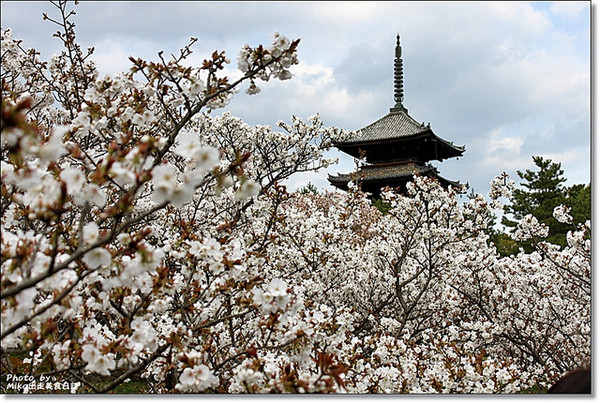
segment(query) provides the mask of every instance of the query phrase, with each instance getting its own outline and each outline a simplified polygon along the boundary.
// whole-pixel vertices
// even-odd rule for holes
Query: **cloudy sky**
[[[299,53],[300,64],[293,69],[294,78],[288,81],[263,83],[260,94],[252,97],[240,92],[226,109],[250,124],[268,124],[274,126],[278,120],[288,121],[292,115],[307,117],[319,112],[325,125],[357,130],[384,116],[393,105],[393,60],[396,33],[401,35],[403,48],[405,95],[404,105],[418,122],[430,122],[433,130],[440,137],[466,147],[463,158],[433,163],[447,179],[468,182],[477,193],[487,193],[489,182],[496,175],[506,171],[518,182],[516,170],[533,169],[532,155],[540,155],[561,163],[569,184],[590,182],[591,112],[590,2],[330,2],[85,2],[76,7],[76,29],[80,43],[85,47],[95,47],[95,58],[102,74],[128,69],[128,55],[155,60],[157,52],[176,53],[193,36],[198,38],[192,62],[199,62],[215,50],[225,50],[232,60],[232,75],[237,53],[243,44],[270,43],[271,36],[276,30],[292,39],[301,38]],[[49,3],[1,1],[1,29],[12,28],[14,37],[23,39],[25,47],[35,47],[46,58],[59,51],[59,42],[51,37],[56,28],[41,18],[42,11],[57,18],[56,9]],[[294,177],[288,185],[293,188],[311,182],[321,188],[329,188],[326,172]],[[334,150],[330,155],[340,155],[340,163],[329,169],[330,173],[352,171],[354,160]]]

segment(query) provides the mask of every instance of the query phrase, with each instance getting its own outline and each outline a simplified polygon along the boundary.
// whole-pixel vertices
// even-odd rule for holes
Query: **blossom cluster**
[[[281,80],[288,80],[293,76],[288,68],[298,63],[297,56],[295,50],[300,40],[292,41],[277,32],[273,36],[272,45],[268,48],[264,48],[262,45],[256,48],[252,48],[247,44],[242,48],[238,56],[237,61],[238,69],[245,74],[257,69],[261,70],[257,78],[267,82],[271,77],[275,77]],[[257,86],[254,78],[251,78],[249,87],[246,91],[247,94],[254,95],[260,93],[260,88]]]

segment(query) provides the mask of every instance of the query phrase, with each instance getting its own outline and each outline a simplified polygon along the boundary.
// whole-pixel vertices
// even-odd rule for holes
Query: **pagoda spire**
[[[403,78],[403,70],[402,49],[400,43],[400,36],[401,35],[397,34],[396,41],[395,53],[394,68],[394,94],[395,106],[391,109],[400,110],[406,110],[402,104],[404,99]]]

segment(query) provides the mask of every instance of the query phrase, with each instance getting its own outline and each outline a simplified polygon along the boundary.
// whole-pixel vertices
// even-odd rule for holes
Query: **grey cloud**
[[[332,3],[252,2],[82,2],[76,9],[79,36],[88,45],[117,38],[122,43],[144,43],[159,50],[177,51],[193,35],[201,39],[195,48],[199,58],[216,49],[224,49],[235,62],[235,53],[243,43],[257,44],[269,41],[269,35],[277,30],[291,38],[301,37],[300,60],[310,65],[321,64],[334,70],[332,81],[321,86],[320,91],[345,93],[350,103],[324,104],[325,93],[311,93],[297,76],[289,82],[263,84],[261,94],[250,98],[241,91],[227,108],[251,123],[273,124],[279,119],[288,120],[290,115],[306,116],[319,111],[326,124],[353,130],[364,126],[385,115],[393,104],[393,52],[396,32],[401,34],[404,60],[405,105],[414,119],[431,123],[433,130],[442,137],[468,148],[463,158],[436,164],[444,177],[471,183],[477,192],[485,192],[493,176],[520,163],[530,163],[532,155],[581,155],[590,144],[590,92],[589,9],[555,14],[541,3],[499,2],[387,2],[349,3],[355,8],[364,8],[364,12]],[[41,11],[51,9],[50,4],[2,2],[2,27],[9,23],[15,27],[15,36],[26,39],[26,46],[39,46],[46,49],[57,45],[47,24],[41,21]],[[491,135],[499,130],[501,138],[518,136],[523,142],[518,154],[505,156],[505,160],[488,160]],[[589,157],[563,163],[566,175],[577,182],[589,181]],[[342,166],[330,168],[331,172],[352,170],[352,160],[342,155]]]

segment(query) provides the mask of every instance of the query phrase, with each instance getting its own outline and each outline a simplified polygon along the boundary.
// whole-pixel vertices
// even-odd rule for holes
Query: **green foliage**
[[[516,220],[509,219],[506,215],[502,218],[502,224],[510,228],[516,227],[517,221],[531,213],[538,221],[547,225],[549,229],[548,241],[557,245],[566,246],[566,233],[574,228],[570,225],[558,222],[553,216],[553,211],[556,206],[563,205],[570,207],[575,224],[584,222],[591,218],[591,185],[578,184],[567,188],[563,185],[566,180],[560,163],[555,163],[540,156],[534,156],[533,160],[538,169],[536,170],[517,171],[519,177],[524,181],[520,183],[522,188],[514,191],[509,204],[505,206],[505,212]],[[514,254],[520,246],[529,254],[533,249],[531,242],[519,242],[511,241],[508,237],[497,234],[494,240],[501,254]]]
[[[519,246],[518,242],[514,240],[507,234],[500,232],[496,232],[491,234],[489,240],[495,245],[498,252],[501,256],[507,256],[516,255],[519,250]]]
[[[152,393],[151,386],[147,380],[139,376],[133,376],[118,385],[107,393],[114,394],[143,394]],[[96,386],[100,389],[108,385],[111,382],[108,379],[104,380],[98,380]],[[90,388],[84,387],[77,392],[79,393],[92,394],[97,392]]]
[[[142,379],[133,381],[125,382],[115,387],[111,393],[120,394],[144,394],[149,393],[148,383]]]
[[[377,208],[381,213],[385,215],[391,209],[391,205],[389,203],[385,202],[380,198],[376,198],[378,199],[372,199],[371,203],[373,207]]]
[[[546,394],[549,388],[538,385],[534,385],[534,386],[524,389],[520,391],[516,393],[520,394]]]
[[[299,189],[299,193],[304,195],[305,194],[315,194],[315,195],[319,193],[317,187],[313,184],[310,181],[307,185]]]
[[[591,185],[577,184],[567,189],[567,196],[566,205],[571,208],[571,214],[575,223],[583,223],[587,220],[591,220]]]

